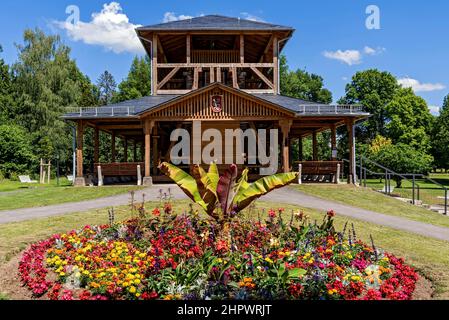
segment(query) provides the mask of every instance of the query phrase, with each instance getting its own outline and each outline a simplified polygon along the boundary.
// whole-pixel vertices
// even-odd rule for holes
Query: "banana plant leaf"
[[[217,195],[224,215],[227,215],[229,213],[231,204],[235,194],[235,190],[234,189],[237,176],[237,166],[233,164],[228,168],[220,178],[218,182],[217,191]]]
[[[207,207],[206,212],[215,218],[218,218],[214,214],[218,200],[216,191],[216,187],[211,180],[209,176],[201,166],[195,165],[192,171],[192,176],[196,181],[200,195]]]
[[[188,197],[198,204],[205,210],[207,210],[207,206],[202,198],[198,188],[197,183],[193,177],[181,169],[173,165],[166,162],[160,164],[159,168],[162,172],[173,180],[184,192]]]
[[[248,206],[255,200],[260,197],[275,189],[285,186],[295,181],[298,177],[298,173],[291,172],[293,173],[282,173],[264,177],[251,184],[245,189],[241,188],[237,194],[234,199],[234,203],[237,207],[237,211],[240,212]]]

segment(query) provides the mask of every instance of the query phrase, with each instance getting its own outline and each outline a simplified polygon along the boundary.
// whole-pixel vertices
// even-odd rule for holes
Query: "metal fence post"
[[[413,205],[415,205],[415,176],[413,173],[412,180],[412,194],[413,192],[412,197]]]
[[[385,171],[385,194],[387,194],[388,190],[388,178],[387,174],[388,175],[387,171]]]

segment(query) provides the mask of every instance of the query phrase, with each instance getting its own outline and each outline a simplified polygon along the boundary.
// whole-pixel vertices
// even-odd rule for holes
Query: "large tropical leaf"
[[[225,216],[228,214],[233,199],[235,194],[234,188],[237,176],[237,166],[234,164],[228,168],[220,178],[218,182],[217,191],[217,195],[222,209]]]
[[[207,207],[206,212],[215,218],[219,217],[214,214],[218,200],[216,191],[216,187],[209,177],[209,176],[201,166],[196,165],[193,167],[192,174],[193,178],[195,179],[198,186],[199,192],[201,197],[205,203]]]
[[[250,185],[248,182],[248,176],[249,170],[246,168],[245,168],[242,173],[240,178],[238,181],[234,191],[235,191],[235,194],[237,194],[242,191],[247,189]]]
[[[298,173],[291,172],[293,173],[282,173],[264,177],[251,184],[245,189],[241,189],[234,199],[234,203],[237,207],[238,211],[242,210],[251,204],[251,202],[273,190],[287,185],[295,181],[298,177]]]
[[[215,162],[211,162],[207,175],[210,181],[211,186],[211,190],[212,189],[216,191],[218,186],[219,178],[219,173],[217,165]]]
[[[187,196],[201,206],[205,210],[207,210],[207,205],[201,197],[197,184],[194,178],[190,175],[181,169],[167,162],[164,162],[160,164],[159,168],[162,172],[173,180],[184,192]]]

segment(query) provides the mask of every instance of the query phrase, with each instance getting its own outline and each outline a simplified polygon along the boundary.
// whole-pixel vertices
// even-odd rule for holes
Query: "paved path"
[[[124,205],[129,204],[130,200],[130,195],[126,193],[118,195],[102,198],[74,203],[67,203],[42,207],[29,208],[10,210],[0,211],[0,224],[4,223],[15,222],[39,218],[73,213]],[[169,187],[174,198],[175,199],[185,199],[186,197],[182,191],[175,185],[165,185],[161,186],[155,185],[155,186],[141,190],[135,192],[135,201],[142,201],[142,195],[145,194],[145,201],[158,201],[159,190],[163,189],[165,193]]]
[[[449,241],[449,228],[442,227],[429,224],[395,216],[392,216],[350,206],[308,195],[288,187],[287,188],[279,189],[272,192],[261,198],[264,201],[280,202],[297,205],[307,208],[316,209],[325,212],[331,209],[335,211],[337,214],[354,218],[364,221],[396,229],[410,232],[424,236],[434,238],[441,240]]]
[[[354,218],[364,221],[437,239],[442,240],[449,241],[449,228],[441,227],[394,216],[387,215],[342,204],[308,195],[291,188],[281,188],[259,199],[263,201],[279,202],[296,205],[303,207],[320,210],[324,212],[328,210],[333,209],[337,214]],[[4,223],[21,221],[52,216],[98,209],[115,206],[125,205],[129,203],[129,194],[124,194],[76,203],[69,203],[37,208],[20,209],[9,211],[0,211],[0,224]],[[152,187],[136,192],[136,200],[140,202],[144,193],[147,201],[158,200],[159,190],[161,189],[165,190],[170,189],[174,199],[185,199],[187,198],[177,185],[156,185]]]

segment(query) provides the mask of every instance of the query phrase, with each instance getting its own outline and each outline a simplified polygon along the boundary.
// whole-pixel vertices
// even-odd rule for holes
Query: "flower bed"
[[[222,226],[211,220],[200,219],[195,212],[179,215],[172,212],[170,204],[162,210],[156,209],[150,214],[141,213],[139,217],[125,222],[100,226],[87,226],[80,230],[57,235],[33,245],[23,254],[19,267],[22,283],[33,292],[34,296],[65,300],[78,299],[84,300],[105,299],[258,299],[411,299],[418,276],[415,271],[404,263],[403,259],[381,251],[374,244],[368,245],[356,239],[355,230],[335,231],[333,225],[333,212],[328,212],[321,223],[311,223],[302,211],[288,216],[282,209],[269,211],[265,221],[260,218],[237,218]]]

